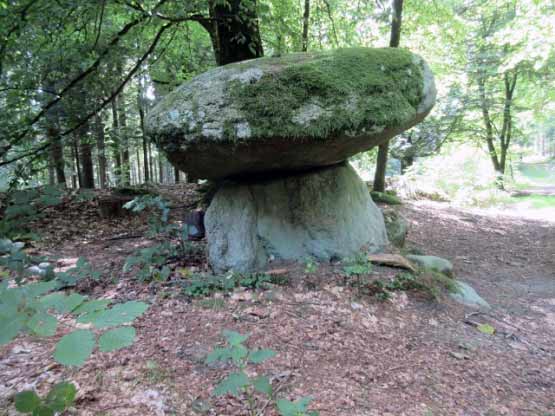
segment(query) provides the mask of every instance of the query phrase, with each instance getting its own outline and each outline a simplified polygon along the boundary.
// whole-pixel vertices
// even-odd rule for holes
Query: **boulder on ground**
[[[147,132],[165,153],[172,164],[181,170],[198,178],[217,179],[271,171],[287,172],[337,164],[358,153],[369,149],[384,142],[421,121],[434,105],[436,92],[432,73],[423,59],[401,48],[350,48],[255,59],[212,69],[194,78],[169,94],[149,112],[146,121]]]
[[[462,281],[456,281],[458,289],[456,292],[450,293],[450,297],[456,301],[467,306],[478,308],[490,309],[491,307],[488,302],[483,299],[470,285]]]
[[[453,272],[453,266],[451,262],[447,260],[440,257],[435,256],[421,255],[414,255],[410,254],[405,257],[417,264],[420,268],[435,271],[451,276]]]
[[[386,208],[382,210],[384,218],[385,225],[389,241],[396,247],[400,248],[404,248],[405,241],[409,231],[409,224],[408,220],[395,209],[390,208]]]
[[[247,272],[264,266],[269,259],[300,260],[312,257],[322,260],[338,259],[351,256],[362,250],[377,252],[387,246],[387,237],[381,212],[372,201],[364,183],[350,165],[342,164],[336,166],[263,181],[230,183],[218,190],[206,214],[205,220],[208,242],[209,259],[214,271],[221,272],[232,269],[238,272]]]

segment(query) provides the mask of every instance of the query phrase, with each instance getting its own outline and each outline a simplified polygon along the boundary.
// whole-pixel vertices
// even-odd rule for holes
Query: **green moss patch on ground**
[[[287,57],[262,59],[241,65],[246,67],[252,64],[264,68],[266,72],[258,82],[250,83],[232,82],[229,92],[232,100],[237,102],[250,125],[253,137],[306,137],[327,138],[335,132],[352,131],[358,133],[402,125],[415,116],[417,107],[422,98],[423,82],[422,68],[409,51],[395,48],[350,48],[310,54],[294,54]],[[303,113],[308,115],[303,122],[299,122],[297,116]]]

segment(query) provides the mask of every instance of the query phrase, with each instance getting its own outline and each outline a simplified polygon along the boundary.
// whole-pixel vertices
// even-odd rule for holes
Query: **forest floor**
[[[80,255],[87,258],[105,277],[104,281],[79,287],[83,294],[120,300],[143,299],[152,305],[137,324],[138,340],[132,347],[112,353],[96,353],[80,370],[72,370],[53,364],[52,351],[63,330],[53,339],[22,338],[18,342],[0,349],[0,413],[14,414],[8,396],[31,385],[42,391],[63,378],[77,383],[79,392],[75,409],[68,413],[80,415],[247,415],[241,400],[228,397],[213,398],[211,390],[231,369],[226,365],[204,365],[204,358],[215,345],[221,345],[223,328],[250,334],[249,347],[271,348],[279,354],[251,371],[269,375],[279,396],[291,399],[309,395],[314,399],[312,407],[323,416],[341,415],[350,416],[514,415],[555,416],[555,215],[537,220],[496,212],[455,209],[443,203],[422,201],[406,203],[401,209],[412,225],[407,244],[425,253],[445,257],[454,263],[456,277],[472,285],[494,308],[482,313],[459,305],[447,297],[436,303],[411,292],[397,292],[386,302],[360,295],[356,289],[344,284],[341,264],[319,265],[317,272],[306,274],[303,265],[288,265],[289,284],[256,291],[235,291],[232,295],[190,300],[176,286],[177,272],[170,283],[141,283],[121,270],[126,257],[139,248],[153,243],[144,236],[145,216],[136,216],[113,220],[100,219],[93,201],[50,211],[37,227],[45,239],[33,248],[36,252],[58,256],[58,266],[73,264]],[[184,185],[165,190],[177,204],[194,197],[194,188]],[[398,274],[399,269],[375,267],[369,278],[386,279]],[[195,258],[175,268],[206,269],[204,258]],[[476,323],[487,323],[497,330],[492,336],[477,330]],[[276,415],[268,405],[258,415]],[[179,221],[183,213],[175,209],[171,218]]]

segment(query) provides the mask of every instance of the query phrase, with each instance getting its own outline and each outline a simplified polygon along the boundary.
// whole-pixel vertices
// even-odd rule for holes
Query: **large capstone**
[[[422,58],[403,49],[391,48],[376,49],[366,48],[351,48],[257,59],[215,68],[194,78],[169,94],[149,112],[146,122],[147,131],[175,166],[194,177],[213,179],[248,176],[254,173],[277,171],[287,172],[337,164],[356,154],[380,144],[421,121],[429,112],[434,104],[436,92],[432,73]]]
[[[238,272],[247,272],[264,267],[269,259],[284,260],[301,260],[311,257],[321,260],[337,259],[353,255],[362,250],[378,252],[388,243],[382,213],[372,201],[365,184],[349,164],[341,164],[335,166],[278,178],[268,178],[261,181],[228,183],[218,190],[206,214],[205,221],[208,239],[209,259],[214,271],[221,272],[232,269]]]

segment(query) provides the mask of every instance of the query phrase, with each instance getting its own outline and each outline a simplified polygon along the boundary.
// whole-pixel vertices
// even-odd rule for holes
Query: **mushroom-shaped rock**
[[[165,153],[172,164],[195,177],[213,179],[250,176],[254,173],[295,171],[337,164],[356,154],[380,144],[421,121],[429,112],[434,104],[436,91],[431,71],[421,58],[404,49],[390,48],[351,48],[320,52],[292,54],[280,57],[261,58],[212,69],[194,78],[169,94],[149,112],[146,122],[147,132]]]

